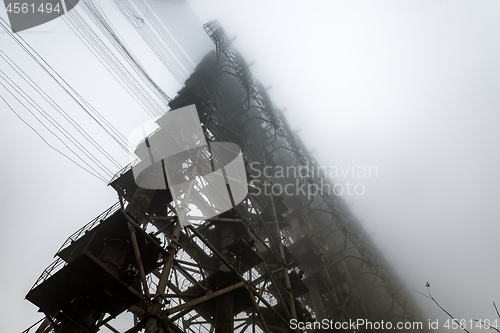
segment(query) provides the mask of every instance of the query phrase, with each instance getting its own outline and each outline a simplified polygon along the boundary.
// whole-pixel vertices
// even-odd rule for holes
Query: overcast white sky
[[[218,18],[230,36],[236,35],[235,45],[249,62],[255,61],[251,71],[266,86],[273,86],[269,93],[279,108],[287,108],[285,115],[321,164],[327,166],[378,166],[379,175],[368,179],[350,178],[351,183],[362,183],[367,190],[363,196],[345,197],[369,234],[409,288],[425,291],[425,282],[430,281],[434,295],[449,312],[459,319],[495,319],[494,300],[500,303],[498,239],[500,228],[498,220],[500,165],[500,1],[421,1],[314,1],[294,0],[216,1],[188,0],[203,22]],[[0,134],[2,157],[0,168],[0,205],[3,221],[0,237],[0,259],[2,292],[0,333],[20,332],[40,318],[37,308],[23,298],[64,240],[72,233],[117,200],[113,190],[75,166],[49,148],[0,101]],[[124,134],[146,118],[99,65],[58,18],[44,25],[23,34],[31,44],[104,114],[115,121]],[[0,48],[51,90],[50,81],[37,72],[32,63],[4,33],[0,33]],[[436,306],[422,296],[414,294],[428,319],[446,318]],[[172,96],[180,86],[157,69],[154,75]],[[120,26],[124,39],[131,38],[134,31]],[[116,157],[126,164],[127,157],[116,150]],[[64,104],[64,96],[55,95]]]

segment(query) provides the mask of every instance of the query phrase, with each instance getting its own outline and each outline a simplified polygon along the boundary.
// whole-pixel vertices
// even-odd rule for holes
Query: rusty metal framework
[[[205,30],[216,46],[216,50],[205,57],[170,104],[171,110],[195,103],[207,141],[226,141],[235,143],[241,147],[250,184],[247,198],[231,210],[216,217],[198,221],[185,228],[180,227],[171,203],[172,197],[168,190],[144,190],[135,185],[130,164],[121,170],[109,183],[119,193],[120,201],[70,237],[56,254],[57,260],[45,270],[26,297],[47,316],[43,321],[24,332],[95,332],[104,326],[116,333],[111,321],[125,310],[133,313],[135,325],[125,332],[292,332],[290,321],[308,322],[325,320],[332,323],[361,319],[373,322],[410,323],[422,322],[422,318],[409,293],[379,253],[341,197],[322,191],[312,196],[302,188],[333,188],[335,184],[323,174],[317,172],[319,165],[291,129],[282,112],[273,104],[264,88],[252,75],[246,62],[235,49],[218,23],[214,21],[204,25]],[[264,167],[298,172],[274,176],[265,173]],[[340,328],[337,332],[381,332],[385,330],[373,328],[348,329]],[[405,332],[425,332],[425,328],[416,326]],[[288,190],[281,193],[271,191],[277,185]]]

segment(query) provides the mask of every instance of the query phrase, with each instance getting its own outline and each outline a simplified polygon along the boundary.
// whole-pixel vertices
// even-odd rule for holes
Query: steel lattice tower
[[[255,187],[249,186],[250,193],[245,200],[227,212],[184,228],[179,225],[171,203],[172,197],[168,190],[150,190],[138,188],[132,175],[132,164],[125,167],[109,183],[118,193],[121,200],[68,238],[58,252],[56,261],[45,270],[27,296],[47,317],[35,332],[94,332],[105,326],[113,330],[111,320],[124,311],[132,312],[136,323],[126,333],[139,332],[291,332],[289,320],[343,322],[360,319],[376,322],[422,322],[421,316],[408,292],[378,252],[341,197],[320,193],[312,197],[301,193],[298,187],[306,185],[334,186],[331,180],[313,171],[318,164],[291,129],[282,112],[275,107],[264,88],[255,80],[242,56],[236,51],[217,22],[210,22],[203,27],[216,46],[216,50],[205,57],[169,105],[173,110],[195,103],[207,142],[223,141],[236,143],[241,148],[249,179],[289,186],[291,195],[255,194]],[[287,168],[292,167],[302,172],[298,177],[260,178],[251,173],[251,165],[262,171],[263,166]],[[364,329],[357,332],[382,332],[382,329]],[[418,328],[404,330],[408,332],[423,332],[427,330]],[[326,331],[355,332],[350,328]]]

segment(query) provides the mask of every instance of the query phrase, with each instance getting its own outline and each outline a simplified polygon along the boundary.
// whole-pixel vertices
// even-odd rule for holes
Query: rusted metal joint
[[[167,252],[168,250],[169,254],[171,250],[173,250],[175,255],[181,247],[179,243],[173,240],[171,240],[170,244],[165,248]]]

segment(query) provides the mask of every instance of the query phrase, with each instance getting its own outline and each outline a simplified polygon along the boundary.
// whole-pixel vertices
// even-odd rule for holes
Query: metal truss
[[[195,103],[207,141],[226,141],[236,143],[241,148],[249,181],[249,196],[231,210],[213,218],[199,220],[182,229],[171,204],[172,198],[168,190],[145,190],[135,186],[130,165],[121,170],[109,183],[117,190],[120,201],[70,237],[56,254],[58,259],[45,271],[26,297],[45,313],[45,319],[24,332],[95,332],[104,326],[116,333],[111,320],[127,310],[134,318],[134,326],[125,332],[299,332],[290,328],[290,320],[305,322],[325,320],[333,323],[359,319],[390,322],[422,322],[422,318],[409,293],[377,250],[342,198],[329,192],[307,193],[300,188],[334,188],[334,183],[325,175],[318,172],[320,166],[290,127],[282,112],[275,107],[265,89],[252,75],[244,59],[235,49],[218,23],[211,22],[204,25],[205,30],[216,46],[216,51],[205,57],[169,105],[174,109]],[[79,261],[102,272],[108,278],[86,289],[81,286],[86,281],[72,282],[83,291],[68,302],[62,295],[55,296],[54,281],[70,281],[62,279],[78,271]],[[266,175],[265,170],[287,170],[288,173]],[[74,314],[89,308],[87,316],[83,319]],[[287,192],[276,193],[273,188],[288,188]],[[407,332],[425,332],[425,328],[411,330]],[[120,265],[115,259],[123,252]],[[260,186],[272,189],[267,194]],[[360,329],[356,332],[382,331]],[[88,291],[100,287],[102,292]],[[338,332],[353,332],[339,328]]]

